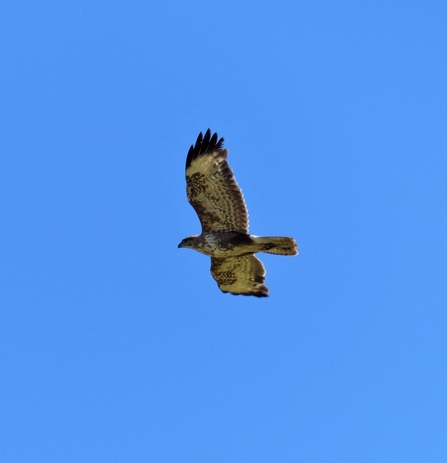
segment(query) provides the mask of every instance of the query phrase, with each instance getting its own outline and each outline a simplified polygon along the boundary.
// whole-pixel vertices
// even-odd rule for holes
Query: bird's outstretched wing
[[[250,295],[258,297],[264,297],[268,296],[268,288],[263,284],[265,280],[265,270],[261,261],[253,255],[244,255],[244,256],[221,258],[211,258],[211,274],[216,281],[220,289],[224,292],[229,292],[235,295]]]
[[[218,139],[217,132],[212,135],[209,128],[205,135],[199,134],[195,146],[191,146],[187,155],[186,164],[187,197],[199,217],[202,227],[202,233],[207,233],[213,231],[237,231],[243,233],[248,233],[248,214],[242,193],[227,162],[228,150],[222,148],[224,139]]]

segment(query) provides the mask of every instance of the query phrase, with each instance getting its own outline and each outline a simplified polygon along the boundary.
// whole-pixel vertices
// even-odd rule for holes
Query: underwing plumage
[[[224,138],[218,139],[217,132],[212,135],[209,128],[204,136],[200,133],[195,144],[190,147],[186,161],[186,179],[188,200],[195,210],[201,223],[203,233],[185,238],[177,247],[193,249],[211,257],[211,273],[221,290],[236,295],[250,295],[258,297],[268,297],[268,289],[264,284],[266,271],[262,263],[254,254],[260,252],[282,255],[296,255],[298,245],[292,237],[259,237],[248,233],[248,213],[242,193],[227,162],[228,150],[223,148]]]

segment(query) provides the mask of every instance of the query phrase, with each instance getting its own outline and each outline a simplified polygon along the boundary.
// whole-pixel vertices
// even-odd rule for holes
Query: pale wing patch
[[[228,150],[219,150],[203,154],[192,160],[186,171],[187,195],[189,201],[196,211],[202,224],[202,232],[219,231],[237,231],[248,234],[248,214],[242,193],[226,160]]]
[[[253,255],[244,255],[244,256],[224,258],[211,258],[211,274],[216,281],[220,289],[224,292],[229,292],[236,295],[251,295],[259,297],[264,297],[268,296],[268,288],[263,284],[265,280],[265,270],[261,261]]]

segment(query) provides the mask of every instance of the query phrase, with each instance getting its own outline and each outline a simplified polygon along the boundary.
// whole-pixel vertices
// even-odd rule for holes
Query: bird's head
[[[194,243],[198,235],[193,235],[182,240],[178,246],[178,248],[187,248],[194,249]]]

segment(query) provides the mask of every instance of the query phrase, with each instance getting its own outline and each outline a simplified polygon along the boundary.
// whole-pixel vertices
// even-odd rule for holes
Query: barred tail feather
[[[258,252],[262,252],[280,255],[294,255],[298,254],[298,245],[293,238],[287,237],[258,237],[252,235],[251,237],[255,243],[259,248]]]

